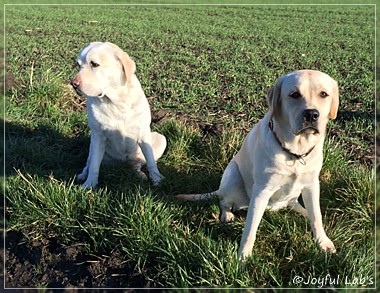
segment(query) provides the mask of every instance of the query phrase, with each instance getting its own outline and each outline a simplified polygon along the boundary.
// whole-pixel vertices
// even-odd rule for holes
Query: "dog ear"
[[[135,72],[136,71],[136,67],[135,63],[129,56],[129,55],[116,45],[112,43],[107,42],[107,44],[111,46],[114,50],[115,54],[115,58],[122,64],[123,69],[127,82],[130,83],[131,81],[132,76]]]
[[[337,115],[339,104],[339,93],[338,84],[334,79],[333,81],[333,89],[332,100],[330,108],[329,118],[334,119],[338,116]]]
[[[268,93],[267,98],[268,103],[271,115],[272,118],[280,108],[279,106],[280,102],[281,92],[281,88],[284,77],[285,76],[280,76],[282,77],[278,78],[274,85],[271,87]]]
[[[123,69],[127,82],[130,83],[131,81],[131,79],[136,70],[136,66],[134,61],[130,58],[128,54],[123,51],[119,51],[119,53],[117,56],[121,63],[123,67]]]

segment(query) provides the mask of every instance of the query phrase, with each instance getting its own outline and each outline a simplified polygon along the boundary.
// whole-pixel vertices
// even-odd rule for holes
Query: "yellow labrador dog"
[[[89,153],[86,165],[82,173],[77,176],[78,180],[84,181],[82,186],[86,188],[93,188],[97,186],[100,166],[102,162],[121,161],[128,161],[141,177],[146,178],[145,174],[141,171],[141,167],[146,164],[153,184],[158,184],[163,177],[157,168],[156,160],[161,157],[166,147],[166,138],[162,135],[151,131],[150,127],[151,121],[151,115],[149,105],[135,72],[136,67],[134,61],[122,50],[117,46],[111,43],[93,42],[86,46],[81,50],[77,59],[79,71],[71,83],[77,94],[87,97],[88,124],[91,130],[91,137]]]
[[[239,250],[239,259],[243,260],[250,256],[256,237],[257,230],[265,209],[276,210],[287,207],[291,208],[309,218],[315,239],[322,249],[335,253],[335,247],[324,231],[319,200],[320,195],[319,176],[323,159],[323,146],[328,118],[335,119],[337,115],[339,99],[337,82],[325,73],[311,70],[300,70],[280,77],[270,90],[268,95],[269,111],[265,116],[247,135],[240,150],[227,166],[222,177],[219,189],[211,193],[201,194],[181,194],[176,197],[186,200],[199,200],[218,196],[220,200],[221,214],[221,221],[228,222],[234,219],[233,211],[248,207],[247,218],[242,237]],[[306,209],[298,202],[298,198],[301,193]]]

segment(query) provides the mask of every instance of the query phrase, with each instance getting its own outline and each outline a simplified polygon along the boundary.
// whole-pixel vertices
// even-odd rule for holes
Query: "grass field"
[[[65,247],[81,246],[87,255],[92,255],[99,261],[117,253],[120,260],[119,287],[134,287],[138,286],[178,288],[201,287],[293,287],[316,288],[321,285],[315,282],[330,276],[332,281],[323,283],[324,287],[370,288],[375,286],[374,148],[375,40],[375,6],[6,6],[5,13],[6,92],[5,118],[6,138],[6,230],[21,232],[25,243],[37,243],[53,239]],[[266,93],[279,75],[302,68],[321,70],[339,81],[341,105],[337,120],[329,122],[321,180],[321,205],[326,231],[338,249],[335,255],[323,254],[314,243],[308,221],[290,211],[266,212],[260,225],[253,254],[244,268],[239,267],[236,256],[245,220],[243,214],[234,224],[221,224],[218,219],[219,211],[217,202],[193,203],[178,202],[172,197],[178,193],[209,191],[217,188],[224,168],[240,146],[245,134],[267,112]],[[141,181],[123,164],[101,167],[99,190],[88,192],[75,183],[75,176],[84,166],[88,152],[89,136],[84,102],[75,95],[68,83],[76,71],[75,58],[85,44],[95,40],[113,42],[126,50],[137,63],[137,73],[153,110],[166,115],[151,127],[168,138],[168,149],[157,165],[167,180],[158,188]],[[34,262],[35,279],[17,286],[52,287],[52,283],[42,277],[49,268]],[[62,280],[57,286],[97,286],[95,278],[84,284]],[[6,274],[15,270],[6,264]]]

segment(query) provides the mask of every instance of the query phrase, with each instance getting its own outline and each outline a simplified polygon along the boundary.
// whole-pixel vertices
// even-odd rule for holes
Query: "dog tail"
[[[218,196],[218,191],[219,190],[208,193],[198,194],[180,194],[176,195],[176,198],[181,200],[190,201],[195,201],[208,200]]]

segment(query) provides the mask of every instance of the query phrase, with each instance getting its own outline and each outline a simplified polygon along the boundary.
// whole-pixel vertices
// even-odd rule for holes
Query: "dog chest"
[[[288,202],[298,198],[302,190],[305,185],[301,177],[293,175],[295,176],[281,176],[281,181],[278,182],[279,189],[272,195],[269,201],[268,206],[269,208],[276,209],[287,206]]]
[[[111,131],[107,133],[106,148],[105,153],[111,158],[115,160],[119,160],[124,161],[124,160],[133,159],[135,156],[136,151],[138,147],[137,141],[128,137],[122,136],[118,133]]]
[[[136,109],[132,109],[131,105],[126,104],[121,107],[101,98],[88,97],[87,107],[88,117],[88,123],[91,130],[108,131],[118,131],[124,135],[133,136],[136,132],[133,128],[140,128],[144,126],[144,119],[141,117],[145,115],[141,111],[137,113]]]
[[[127,157],[135,152],[137,148],[137,142],[140,137],[142,129],[145,125],[141,125],[140,117],[131,110],[121,111],[115,105],[100,100],[96,98],[90,98],[87,106],[88,114],[88,123],[91,130],[93,133],[95,131],[106,139],[106,153],[110,155],[113,158],[119,160],[125,160]]]

